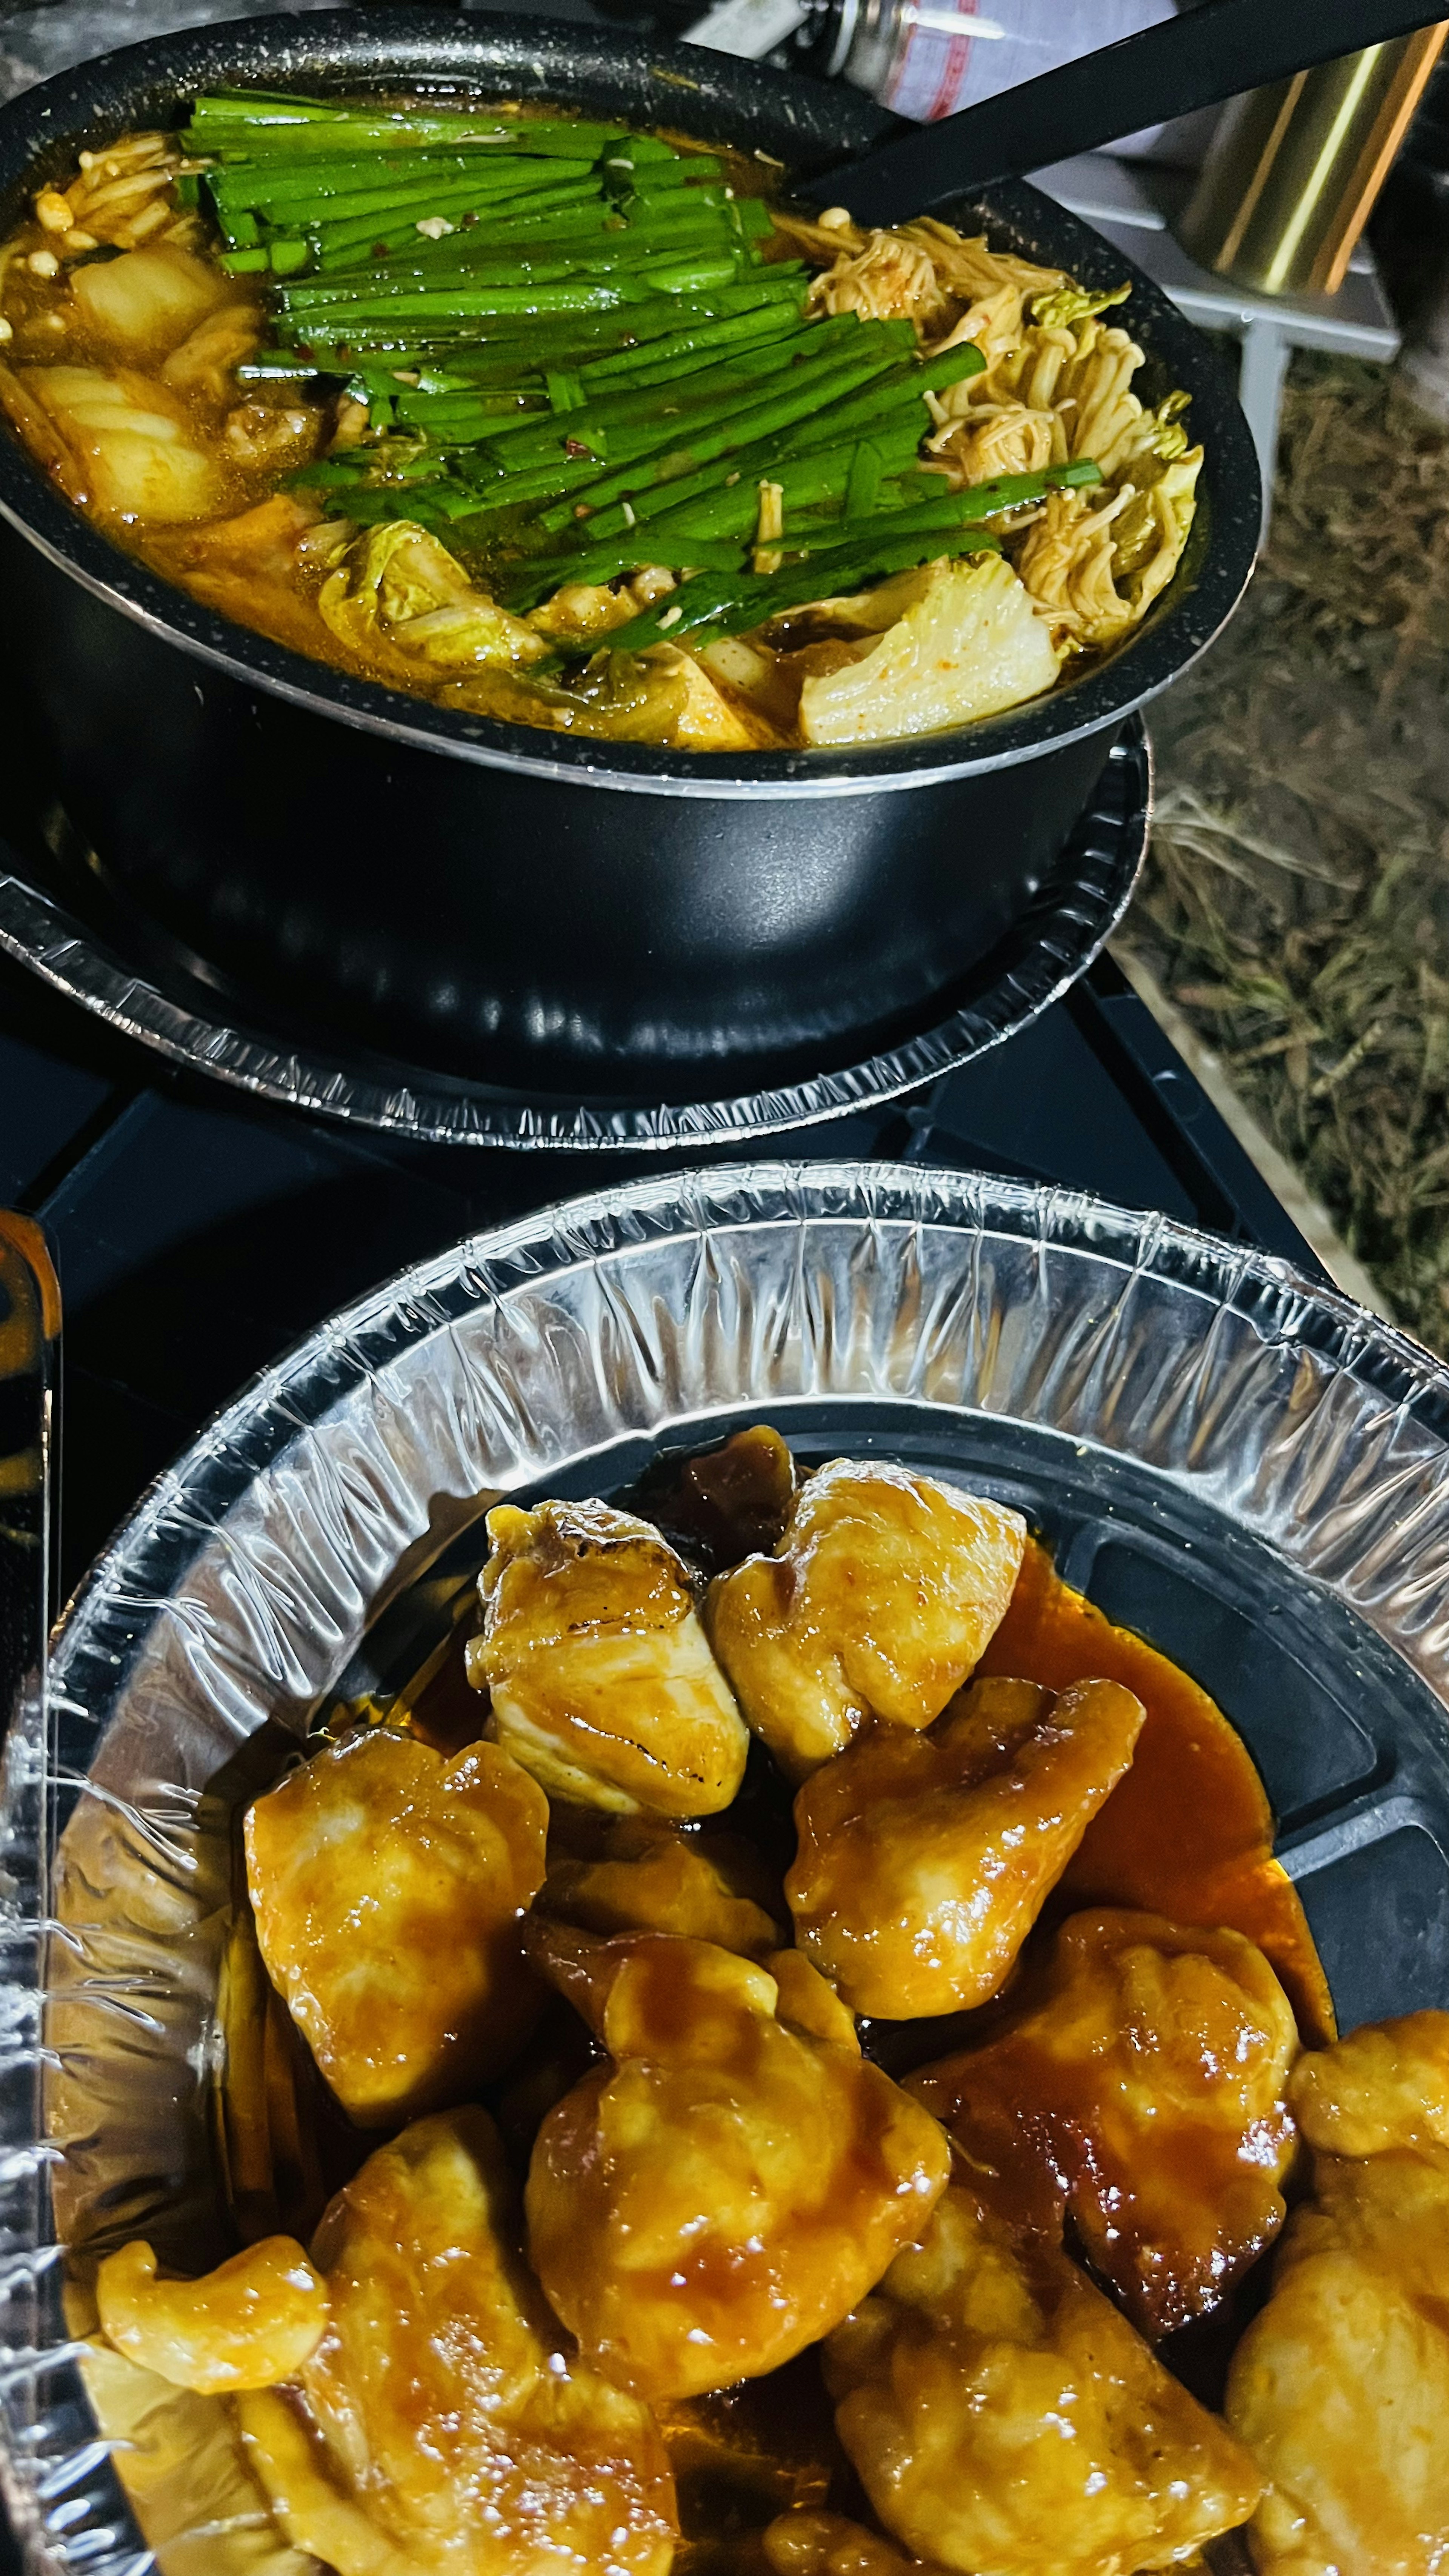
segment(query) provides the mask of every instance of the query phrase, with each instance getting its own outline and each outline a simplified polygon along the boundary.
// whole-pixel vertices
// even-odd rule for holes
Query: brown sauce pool
[[[1201,1686],[1145,1640],[1115,1625],[1057,1576],[1047,1549],[1031,1538],[1008,1612],[977,1668],[983,1674],[1022,1676],[1058,1691],[1079,1678],[1112,1678],[1134,1691],[1148,1712],[1131,1767],[1088,1829],[1058,1888],[1056,1912],[1101,1905],[1126,1905],[1206,1928],[1229,1927],[1252,1939],[1270,1960],[1292,2001],[1305,2042],[1325,2043],[1337,2034],[1329,1989],[1297,1891],[1273,1854],[1274,1820],[1259,1774],[1240,1736]]]

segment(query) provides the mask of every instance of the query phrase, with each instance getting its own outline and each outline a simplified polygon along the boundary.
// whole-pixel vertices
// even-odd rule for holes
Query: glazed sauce
[[[1009,1609],[976,1668],[979,1674],[1026,1678],[1057,1692],[1076,1680],[1113,1679],[1135,1692],[1148,1712],[1131,1767],[1088,1828],[1057,1890],[1049,1917],[1096,1905],[1126,1905],[1196,1926],[1236,1929],[1261,1946],[1288,1992],[1306,2043],[1323,2045],[1337,2034],[1329,1989],[1297,1891],[1273,1855],[1274,1819],[1259,1775],[1243,1740],[1213,1700],[1187,1673],[1139,1636],[1115,1624],[1057,1576],[1047,1547],[1030,1538]],[[450,1757],[482,1730],[483,1706],[463,1670],[469,1616],[399,1692],[388,1715]],[[332,1723],[343,1725],[369,1713],[356,1704],[337,1710]]]
[[[1273,1855],[1273,1814],[1246,1746],[1205,1690],[1145,1640],[1112,1623],[1057,1576],[1048,1549],[1030,1538],[1013,1598],[977,1672],[1028,1679],[1056,1692],[1080,1679],[1113,1679],[1135,1692],[1148,1712],[1131,1767],[1089,1827],[1026,1953],[1030,1962],[1053,1923],[1083,1908],[1116,1904],[1162,1914],[1186,1926],[1235,1929],[1261,1946],[1289,1994],[1305,2040],[1322,2043],[1335,2033],[1329,1992],[1297,1894]],[[830,2503],[857,2516],[867,2510],[835,2432],[813,2350],[776,2373],[666,2409],[665,2432],[678,2477],[683,2535],[677,2564],[690,2576],[722,2576],[741,2538],[790,2505]],[[772,1435],[753,1433],[706,1461],[664,1462],[649,1487],[614,1498],[663,1522],[697,1563],[727,1564],[775,1536],[789,1501]],[[483,1730],[487,1701],[467,1682],[464,1658],[472,1606],[392,1698],[334,1705],[325,1722],[332,1730],[384,1718],[450,1755]],[[542,2117],[586,2074],[605,2080],[584,2022],[599,2018],[580,1995],[554,2011],[493,2102],[520,2173]],[[1167,2191],[1181,2228],[1225,2211],[1235,2267],[1251,2260],[1273,2228],[1218,2141],[1173,2132],[1157,2172],[1177,2163]],[[777,1839],[791,1849],[790,1790],[759,1761],[731,1816],[708,1820],[741,1828],[766,1860]],[[1061,2229],[1053,2176],[1007,2153],[1002,2162],[1019,2196],[1014,2215],[1029,2226]],[[699,1996],[659,1993],[659,2034],[690,2055],[700,2047]],[[944,2044],[940,2024],[891,2025],[916,2037],[909,2063],[940,2056],[943,2045],[988,2040],[995,2006]],[[703,2247],[693,2290],[716,2290],[726,2310],[741,2286],[718,2253]],[[1176,2323],[1176,2311],[1143,2318],[1149,2330]],[[1263,2197],[1272,2198],[1272,2177],[1251,2176]],[[921,2088],[930,2107],[949,2117],[949,2106]],[[718,2033],[713,2055],[727,2057],[727,2034]]]
[[[1329,1989],[1299,1897],[1273,1853],[1274,1820],[1260,1777],[1240,1736],[1205,1691],[1175,1664],[1139,1637],[1115,1625],[1058,1577],[1046,1548],[1031,1538],[1008,1612],[977,1667],[978,1673],[1026,1677],[1057,1691],[1080,1679],[1109,1677],[1134,1691],[1148,1711],[1131,1767],[1090,1825],[1059,1886],[1056,1912],[1101,1905],[1127,1905],[1203,1928],[1233,1928],[1256,1942],[1270,1960],[1292,2001],[1305,2041],[1324,2044],[1337,2034]]]

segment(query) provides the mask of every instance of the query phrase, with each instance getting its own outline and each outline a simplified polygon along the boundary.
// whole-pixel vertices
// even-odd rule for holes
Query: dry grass
[[[1449,434],[1411,405],[1382,369],[1300,357],[1289,386],[1271,552],[1229,637],[1153,713],[1161,798],[1148,876],[1127,937],[1210,1044],[1264,1126],[1295,1163],[1406,1325],[1434,1348],[1449,1351]]]

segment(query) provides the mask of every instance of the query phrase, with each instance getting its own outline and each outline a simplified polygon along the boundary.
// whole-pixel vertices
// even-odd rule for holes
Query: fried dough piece
[[[331,2319],[324,2339],[302,2372],[296,2402],[274,2395],[241,2399],[237,2408],[251,2457],[288,2539],[348,2576],[407,2568],[415,2576],[551,2576],[572,2567],[610,2576],[666,2576],[676,2532],[671,2472],[658,2430],[647,2410],[569,2354],[517,2249],[517,2205],[497,2135],[485,2112],[471,2107],[420,2121],[374,2155],[328,2209],[312,2249],[326,2280]]]
[[[534,2149],[526,2192],[530,2257],[550,2299],[589,2357],[621,2385],[655,2401],[692,2396],[773,2370],[839,2322],[922,2225],[946,2180],[950,2151],[934,2121],[859,2054],[849,2014],[798,1953],[776,1953],[764,1968],[706,1943],[652,1934],[604,1942],[539,1927],[556,1974],[603,2040],[613,2062],[589,2074],[545,2119]]]
[[[210,2395],[265,2388],[294,2377],[322,2337],[328,2316],[325,2288],[299,2244],[285,2236],[273,2236],[244,2249],[198,2280],[162,2278],[151,2246],[134,2241],[100,2263],[95,2290],[101,2329],[113,2349],[173,2385]]]
[[[521,1917],[544,1877],[548,1803],[534,1781],[498,1746],[478,1742],[449,1762],[415,1738],[378,1727],[318,1752],[248,1810],[245,1826],[247,1874],[262,1959],[347,2115],[362,2127],[383,2126],[459,2096],[506,2065],[539,2012],[541,1990],[523,1960]]]
[[[633,1931],[670,1933],[709,1942],[745,1956],[762,1958],[780,1945],[782,1926],[762,1901],[768,1891],[768,1877],[751,1848],[734,1836],[686,1836],[653,1819],[621,1819],[610,1833],[603,1850],[593,1855],[564,1855],[552,1861],[535,1910],[603,1936]]]
[[[1071,1916],[1058,1933],[1049,1963],[1023,2010],[984,2044],[916,2072],[909,2087],[941,2118],[973,2167],[993,2208],[1029,2227],[1043,2242],[1058,2243],[1068,2213],[1086,2254],[1145,2333],[1159,2336],[1214,2308],[1282,2226],[1282,2186],[1296,2143],[1284,2088],[1298,2045],[1291,2006],[1264,1954],[1235,1931],[1203,1931],[1120,1909]]]
[[[712,1582],[705,1606],[709,1636],[750,1723],[791,1778],[801,1779],[847,1744],[870,1716],[917,1730],[932,1724],[970,1672],[1005,1612],[1023,1556],[1026,1529],[1018,1513],[895,1465],[836,1460],[802,1486],[786,1532],[772,1554],[753,1556]]]
[[[1272,2297],[1249,2327],[1233,2360],[1227,2394],[1227,2417],[1269,2482],[1251,2527],[1252,2557],[1262,2576],[1441,2576],[1449,2557],[1449,2013],[1427,2011],[1359,2030],[1327,2050],[1302,2057],[1289,2082],[1289,2100],[1311,2154],[1313,2199],[1293,2212],[1276,2257]]]
[[[951,2186],[919,2244],[897,2258],[877,2291],[828,2341],[824,2361],[842,2439],[882,2524],[911,2550],[965,2576],[1126,2576],[1163,2566],[1248,2519],[1262,2486],[1239,2443],[1159,2363],[1131,2326],[1059,2250],[1018,2240],[965,2186]]]
[[[800,1945],[855,2012],[907,2020],[977,2007],[997,1991],[1092,1817],[1126,1771],[1146,1712],[1131,1692],[1111,1681],[1087,1680],[1055,1696],[1031,1682],[994,1678],[974,1682],[928,1733],[878,1725],[813,1774],[794,1802],[799,1854],[784,1884]]]
[[[468,1646],[468,1678],[491,1692],[493,1733],[552,1795],[619,1812],[691,1817],[717,1812],[731,1803],[743,1775],[749,1736],[696,1615],[684,1564],[650,1523],[597,1502],[546,1501],[530,1512],[499,1505],[486,1519],[492,1552],[480,1578],[484,1629]]]

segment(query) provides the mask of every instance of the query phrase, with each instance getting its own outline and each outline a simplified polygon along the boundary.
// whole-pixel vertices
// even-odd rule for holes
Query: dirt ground
[[[1386,370],[1303,355],[1289,381],[1271,547],[1235,624],[1202,665],[1151,711],[1160,801],[1147,875],[1124,940],[1185,1013],[1265,1130],[1300,1171],[1399,1319],[1429,1345],[1449,1355],[1449,431],[1414,406]]]

